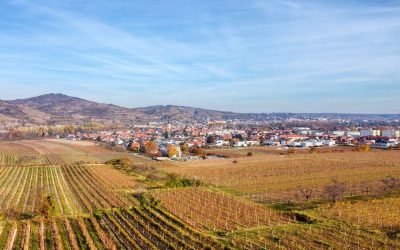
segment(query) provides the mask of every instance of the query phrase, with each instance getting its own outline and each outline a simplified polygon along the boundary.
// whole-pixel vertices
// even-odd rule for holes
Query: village
[[[399,146],[400,129],[396,127],[344,128],[340,130],[316,130],[309,127],[290,127],[283,129],[272,129],[263,125],[255,125],[241,124],[233,127],[227,126],[226,121],[213,121],[205,124],[184,125],[177,123],[171,124],[155,123],[144,125],[137,125],[130,129],[95,131],[84,131],[67,134],[63,136],[57,135],[56,138],[72,140],[87,140],[99,142],[106,145],[118,147],[137,153],[144,153],[156,159],[194,159],[198,156],[203,154],[201,149],[222,148],[271,147],[287,150],[291,148],[310,148],[344,146],[355,146],[366,145],[371,148],[384,149],[391,149]]]

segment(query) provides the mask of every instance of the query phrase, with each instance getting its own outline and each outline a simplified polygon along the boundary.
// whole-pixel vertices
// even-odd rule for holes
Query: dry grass
[[[400,198],[385,198],[383,199],[375,199],[366,201],[350,202],[338,202],[333,207],[325,206],[319,208],[319,212],[329,218],[343,220],[361,226],[386,230],[391,229],[396,230],[400,230]]]
[[[26,165],[65,164],[72,164],[77,162],[94,163],[100,163],[115,158],[128,157],[135,158],[134,155],[123,150],[120,152],[116,151],[97,145],[93,142],[89,141],[73,141],[49,139],[44,139],[42,140],[30,140],[14,142],[0,143],[0,164],[7,165],[22,164]]]
[[[177,216],[185,221],[190,225],[196,228],[216,231],[217,230],[225,230],[229,231],[244,228],[248,228],[264,226],[270,226],[289,222],[289,220],[276,212],[258,205],[250,201],[241,199],[224,193],[205,188],[182,188],[153,192],[153,195],[160,200],[162,205]]]
[[[321,195],[324,187],[334,179],[344,182],[347,186],[347,193],[354,193],[361,192],[364,184],[370,185],[372,189],[381,190],[380,180],[389,175],[400,177],[400,151],[375,151],[373,152],[347,152],[339,153],[282,155],[264,154],[243,158],[238,158],[237,163],[233,165],[233,159],[219,159],[191,162],[182,162],[174,166],[164,167],[167,172],[174,172],[190,178],[196,178],[204,182],[228,188],[243,195],[248,195],[255,199],[267,200],[292,199],[301,199],[299,190],[305,188],[313,189],[313,196]]]

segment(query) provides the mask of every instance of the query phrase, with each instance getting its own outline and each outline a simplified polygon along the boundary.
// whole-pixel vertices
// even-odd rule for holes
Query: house
[[[235,141],[233,144],[234,147],[247,147],[248,146],[246,141]]]
[[[333,140],[323,140],[322,142],[323,146],[333,146],[337,143]]]
[[[400,131],[392,129],[385,129],[387,130],[382,130],[382,136],[392,138],[399,138],[400,136]]]
[[[251,141],[246,141],[247,146],[259,146],[260,145],[260,141],[257,141],[253,140]]]
[[[372,148],[374,148],[387,149],[395,146],[395,143],[387,141],[388,142],[376,142],[371,145]]]
[[[337,130],[335,131],[331,131],[331,134],[337,136],[344,136],[346,132],[346,131]]]
[[[68,134],[67,137],[68,140],[76,140],[76,138],[75,134]]]
[[[360,136],[361,135],[360,131],[346,131],[345,135],[348,136],[354,136],[352,137]]]
[[[362,129],[364,130],[360,130],[360,136],[379,136],[381,135],[381,131],[380,130],[370,129]]]
[[[303,142],[299,142],[299,143],[295,145],[299,145],[299,146],[304,148],[307,147],[312,147],[314,146],[314,142],[312,141],[301,141]]]

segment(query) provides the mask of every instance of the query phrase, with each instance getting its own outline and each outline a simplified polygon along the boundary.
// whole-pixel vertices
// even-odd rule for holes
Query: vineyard
[[[387,176],[400,176],[400,155],[398,151],[388,151],[384,152],[375,152],[363,153],[351,152],[308,155],[275,155],[267,154],[244,158],[238,158],[236,164],[232,163],[234,159],[222,159],[192,162],[182,162],[175,166],[165,167],[165,171],[172,172],[191,178],[196,178],[210,185],[226,188],[237,194],[247,197],[258,202],[274,202],[297,201],[306,200],[301,192],[305,189],[313,190],[310,199],[324,199],[324,187],[334,179],[346,184],[346,195],[363,195],[367,186],[370,193],[383,191],[384,187],[380,181]]]
[[[221,249],[224,247],[212,238],[205,236],[183,224],[174,218],[158,210],[151,207],[133,207],[129,209],[114,209],[97,212],[96,217],[57,217],[18,221],[10,221],[6,222],[1,225],[0,240],[0,249]]]
[[[60,154],[49,152],[41,153],[36,150],[32,147],[17,143],[0,143],[0,166],[7,166],[20,165],[18,166],[25,165],[25,166],[32,165],[59,165],[66,164],[65,160],[64,160]]]
[[[400,161],[395,152],[387,152],[364,154],[345,152],[341,154],[329,153],[323,157],[311,155],[280,155],[258,152],[252,157],[241,155],[233,165],[232,158],[192,162],[157,162],[143,156],[105,150],[86,142],[68,142],[49,140],[10,142],[0,143],[0,249],[194,249],[400,249],[400,216],[398,192],[398,181]],[[326,200],[323,187],[335,176],[347,185],[345,191],[350,200],[334,201]],[[128,157],[128,165],[99,163],[117,157]],[[300,191],[305,188],[312,188],[312,199],[306,201]],[[387,182],[381,182],[385,175]],[[180,185],[171,187],[171,183]]]
[[[89,163],[85,160],[89,158],[84,150],[98,151],[90,147],[78,152],[77,148],[86,146],[79,145],[64,152],[62,148],[68,145],[51,142],[47,144],[43,141],[31,141],[14,143],[0,143],[0,249],[224,249],[219,241],[194,229],[163,209],[146,203],[139,206],[139,201],[130,194],[135,190],[137,183],[135,179],[123,173],[108,165]],[[78,163],[71,164],[68,158],[72,155]],[[114,157],[116,152],[108,152]],[[147,160],[142,161],[147,164]]]
[[[164,207],[184,220],[190,225],[196,228],[210,230],[214,231],[218,230],[231,231],[243,228],[266,226],[272,226],[281,223],[287,223],[290,221],[273,210],[265,208],[244,200],[240,200],[236,197],[204,188],[181,188],[157,192],[153,195],[160,200]]]
[[[348,202],[337,202],[334,207],[326,206],[321,206],[319,209],[321,214],[323,214],[329,218],[332,218],[350,222],[356,225],[365,227],[391,231],[400,230],[400,198],[391,198],[375,199],[350,203]]]
[[[7,214],[13,215],[24,214],[32,216],[36,215],[43,205],[43,203],[50,203],[50,211],[52,215],[74,215],[86,213],[91,213],[94,209],[118,207],[123,207],[131,204],[132,199],[129,199],[113,191],[116,179],[121,179],[123,183],[129,183],[128,180],[123,181],[118,172],[116,173],[105,166],[93,166],[89,167],[77,166],[51,166],[23,167],[4,167],[0,169],[0,210]],[[107,177],[103,176],[105,172],[109,175]]]
[[[377,249],[399,249],[400,245],[400,241],[391,239],[386,235],[379,232],[366,229],[344,223],[340,223],[333,221],[324,221],[316,224],[293,224],[284,226],[234,232],[228,236],[232,242],[233,246],[239,249],[368,249],[372,250]]]

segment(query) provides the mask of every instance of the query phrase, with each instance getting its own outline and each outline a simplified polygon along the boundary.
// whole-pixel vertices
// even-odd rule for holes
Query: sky
[[[127,107],[138,107],[169,104],[241,112],[332,112],[355,113],[400,113],[400,1],[344,0],[326,1],[254,0],[132,0],[126,1],[92,0],[78,1],[72,0],[58,1],[48,0],[16,1],[0,0],[0,99],[6,100],[30,97],[48,93],[61,93],[100,102],[109,103]]]

